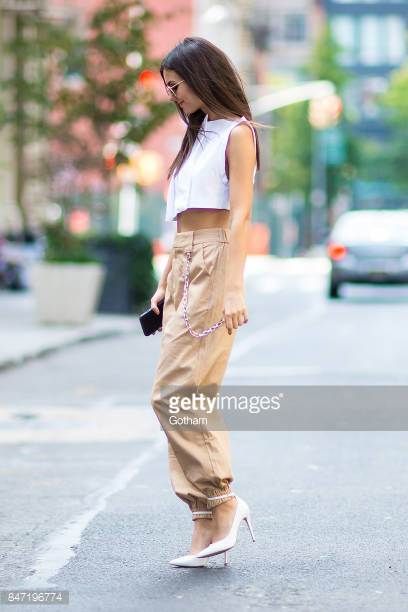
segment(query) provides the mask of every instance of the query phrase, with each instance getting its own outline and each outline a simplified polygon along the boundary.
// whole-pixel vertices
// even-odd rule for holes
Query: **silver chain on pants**
[[[207,335],[215,330],[222,325],[225,321],[224,317],[217,322],[208,328],[204,330],[197,332],[192,329],[187,314],[188,298],[189,276],[191,260],[191,251],[186,251],[186,269],[184,277],[183,305],[183,315],[185,322],[190,334],[195,337],[202,337]]]

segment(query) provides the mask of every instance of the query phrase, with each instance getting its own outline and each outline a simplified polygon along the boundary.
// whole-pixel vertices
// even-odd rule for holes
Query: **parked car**
[[[381,284],[408,283],[408,210],[377,210],[356,210],[343,213],[336,222],[330,234],[326,244],[327,252],[331,265],[329,280],[328,295],[331,299],[340,297],[339,290],[343,283],[376,283]]]
[[[32,264],[40,258],[43,250],[42,240],[38,238],[29,232],[19,235],[14,235],[0,236],[0,288],[14,290],[24,290],[30,288],[30,276]]]
[[[23,268],[22,263],[19,259],[15,257],[14,253],[10,251],[10,244],[4,237],[0,236],[0,288],[17,290],[22,289],[24,285],[23,280]]]

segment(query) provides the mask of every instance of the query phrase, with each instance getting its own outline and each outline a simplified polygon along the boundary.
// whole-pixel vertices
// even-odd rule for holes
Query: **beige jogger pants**
[[[206,228],[176,233],[173,244],[173,261],[167,279],[163,316],[161,347],[151,397],[152,406],[167,437],[170,479],[174,493],[188,505],[192,513],[192,519],[211,518],[211,508],[226,501],[232,492],[230,487],[233,477],[230,459],[229,431],[225,430],[211,431],[211,415],[208,415],[208,425],[197,430],[189,431],[182,428],[169,429],[169,398],[160,392],[164,385],[190,386],[198,390],[204,385],[221,385],[237,329],[228,334],[225,323],[206,336],[196,338],[190,334],[183,317],[183,303],[184,275],[186,267],[186,250],[191,250],[190,282],[188,290],[188,313],[191,327],[199,332],[223,318],[226,261],[230,230],[221,228]]]

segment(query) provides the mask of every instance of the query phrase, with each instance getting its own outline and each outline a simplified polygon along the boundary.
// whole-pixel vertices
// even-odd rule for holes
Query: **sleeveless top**
[[[189,155],[184,161],[177,175],[173,172],[170,179],[167,196],[165,221],[175,221],[178,213],[191,208],[201,208],[230,209],[229,196],[229,180],[225,172],[226,148],[231,130],[242,121],[247,121],[244,116],[235,120],[225,119],[208,120],[208,115],[205,115],[198,135]],[[255,133],[252,126],[248,124],[251,129],[256,147]],[[257,169],[255,166],[253,177],[254,182]]]

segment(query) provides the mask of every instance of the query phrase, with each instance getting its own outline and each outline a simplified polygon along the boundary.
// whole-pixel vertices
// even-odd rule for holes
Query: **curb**
[[[66,348],[77,345],[84,342],[88,342],[106,339],[126,334],[142,335],[142,332],[138,330],[136,324],[132,327],[129,321],[129,327],[123,326],[123,329],[104,329],[85,332],[76,337],[68,338],[64,341],[60,341],[55,343],[51,341],[37,348],[29,349],[14,357],[6,358],[0,361],[0,372],[10,369],[18,367],[28,362],[45,356]]]

